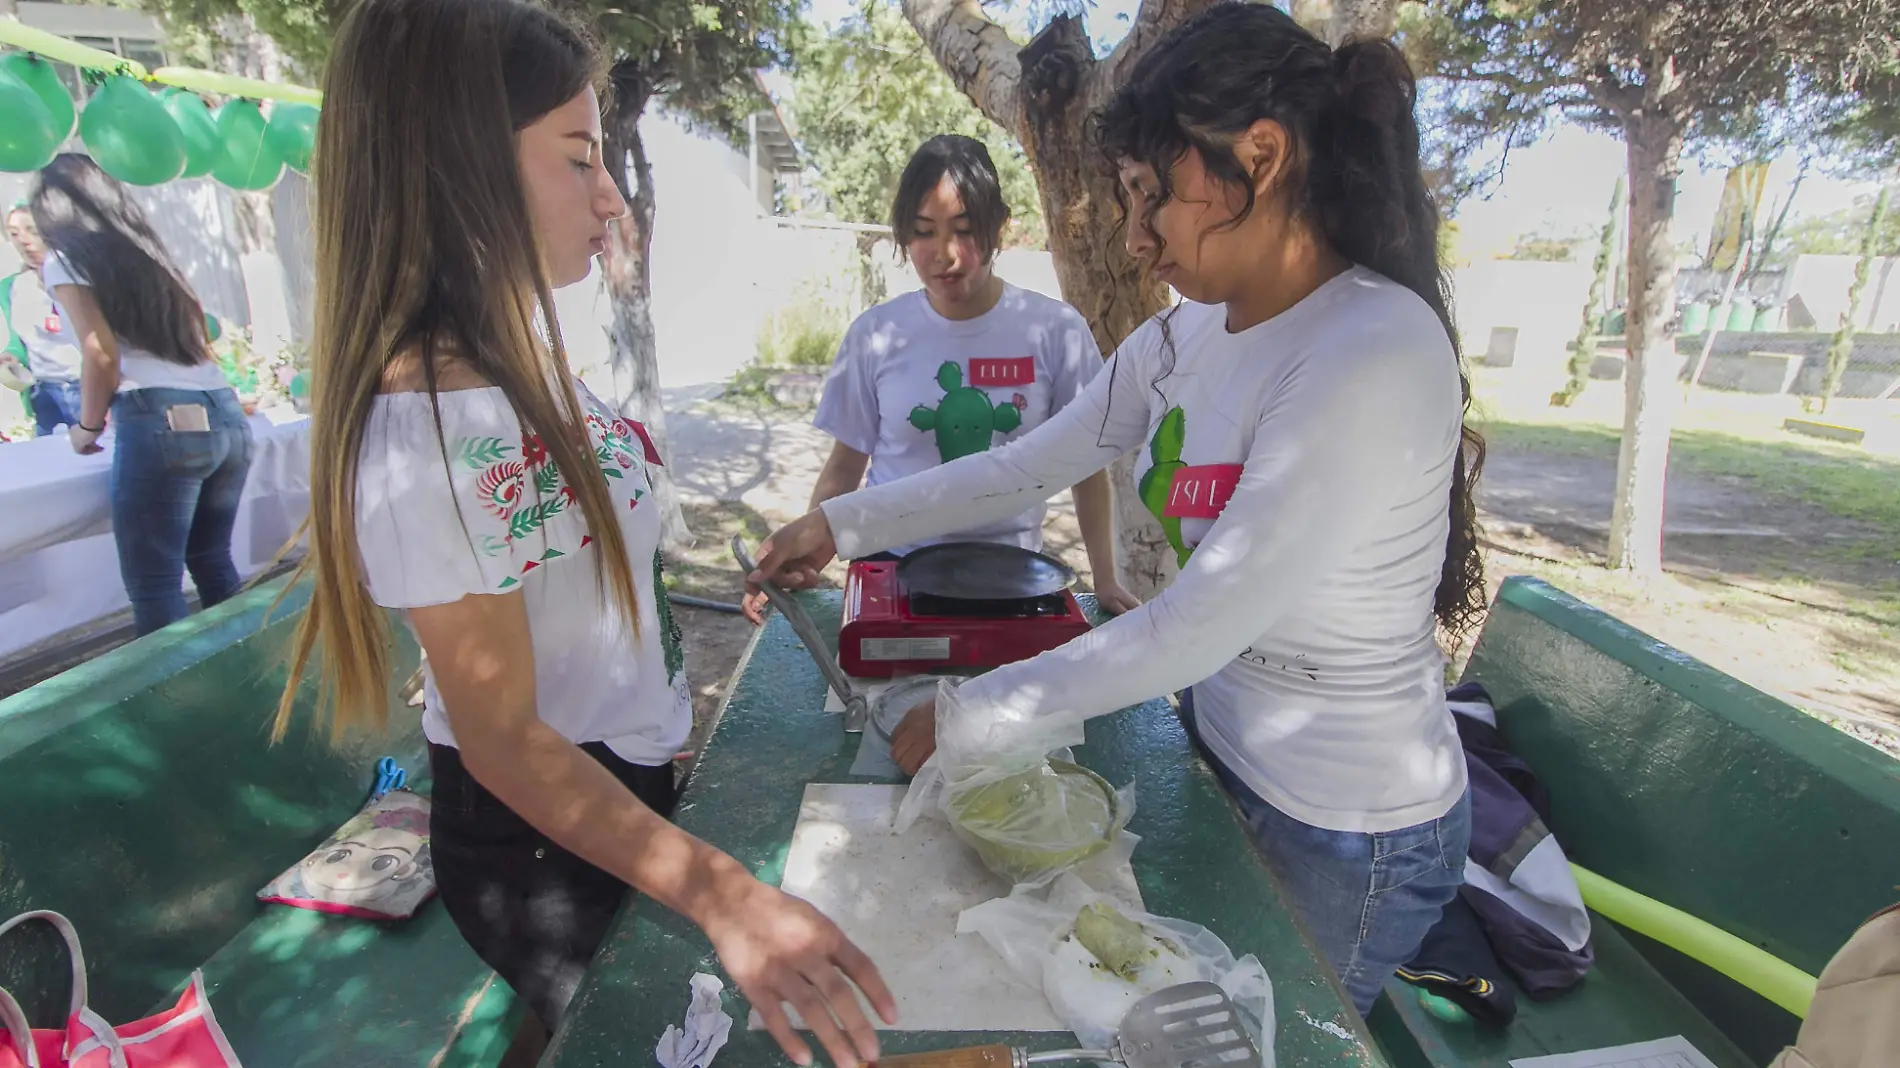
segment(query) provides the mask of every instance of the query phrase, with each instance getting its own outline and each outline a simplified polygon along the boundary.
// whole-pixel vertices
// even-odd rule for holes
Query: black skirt
[[[513,812],[466,771],[457,748],[430,745],[433,780],[431,844],[439,895],[463,938],[552,1032],[558,1024],[629,889],[623,881],[560,847]],[[647,806],[669,819],[679,796],[673,767],[636,765],[614,754],[604,742],[582,744],[581,749],[611,772]]]

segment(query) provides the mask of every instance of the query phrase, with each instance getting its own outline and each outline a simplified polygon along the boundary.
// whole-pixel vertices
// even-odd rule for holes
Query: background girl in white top
[[[1038,714],[1097,715],[1191,686],[1184,716],[1325,954],[1363,1013],[1396,967],[1407,961],[1461,882],[1470,825],[1464,759],[1445,701],[1437,627],[1464,628],[1484,607],[1471,491],[1483,444],[1461,426],[1466,394],[1437,258],[1437,218],[1420,171],[1412,76],[1395,47],[1377,40],[1330,49],[1274,7],[1223,2],[1175,29],[1141,60],[1099,117],[1104,151],[1121,173],[1129,250],[1189,300],[1137,329],[1077,402],[1019,441],[901,481],[836,498],[772,536],[759,572],[799,585],[836,552],[849,556],[1005,514],[1138,448],[1141,492],[1186,563],[1159,597],[1060,648],[968,681],[958,689],[960,712],[1000,721]],[[924,705],[898,731],[895,755],[912,770],[934,749],[933,707]]]
[[[211,353],[207,319],[190,284],[171,259],[128,189],[85,156],[64,152],[38,174],[30,200],[36,226],[49,250],[40,278],[81,351],[79,411],[67,434],[79,454],[98,453],[109,416],[113,433],[111,492],[113,531],[122,577],[140,636],[184,618],[188,610],[182,582],[188,570],[205,608],[235,595],[241,584],[230,543],[253,451],[253,436],[241,403]]]
[[[991,269],[1010,213],[992,159],[982,142],[960,135],[938,135],[919,146],[900,177],[891,212],[892,235],[900,255],[911,263],[924,287],[869,309],[854,322],[843,340],[822,394],[813,425],[837,439],[812,495],[811,506],[866,485],[884,484],[1019,438],[1066,406],[1104,365],[1086,321],[1068,304],[1008,284]],[[1138,603],[1118,582],[1112,503],[1106,473],[1095,473],[1074,485],[1075,506],[1098,598],[1108,612],[1124,611]],[[988,540],[1040,550],[1046,506],[1039,498],[1011,515],[883,550],[896,557],[937,540]]]
[[[278,714],[282,732],[305,667],[315,658],[339,732],[383,724],[390,676],[387,608],[400,609],[427,655],[424,722],[433,773],[432,847],[441,896],[459,931],[550,1029],[556,1026],[630,886],[701,927],[731,977],[794,1061],[811,1062],[782,1005],[792,1001],[839,1066],[876,1058],[878,1043],[855,998],[854,983],[887,1018],[895,1011],[875,968],[827,919],[665,819],[676,798],[671,761],[692,725],[684,682],[666,663],[651,565],[660,530],[646,470],[659,461],[642,430],[581,389],[567,369],[550,290],[582,280],[626,205],[602,156],[597,55],[547,8],[514,0],[363,0],[344,18],[327,70],[314,161],[317,306],[312,352],[311,600],[297,637],[293,675]]]

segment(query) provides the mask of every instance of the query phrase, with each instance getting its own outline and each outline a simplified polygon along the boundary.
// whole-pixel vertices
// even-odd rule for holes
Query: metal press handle
[[[829,684],[839,695],[845,706],[844,729],[851,733],[861,732],[869,718],[869,707],[864,697],[856,692],[841,667],[829,654],[823,633],[795,598],[768,580],[762,580],[760,584],[770,603],[783,614]],[[741,536],[735,534],[730,541],[734,557],[748,576],[757,569],[756,563],[744,546]]]

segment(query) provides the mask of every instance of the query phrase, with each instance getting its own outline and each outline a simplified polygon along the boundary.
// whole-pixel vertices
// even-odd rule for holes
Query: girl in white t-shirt
[[[40,278],[57,309],[59,333],[70,333],[81,353],[77,412],[67,431],[72,448],[82,455],[102,452],[101,436],[112,429],[111,521],[120,569],[138,634],[146,635],[187,616],[183,582],[188,572],[205,608],[234,596],[242,582],[232,555],[232,537],[253,452],[253,434],[241,403],[212,354],[206,316],[188,280],[167,253],[130,191],[86,156],[63,152],[39,172],[31,198],[32,215],[48,249]]]
[[[1268,4],[1220,3],[1173,30],[1139,61],[1098,118],[1104,150],[1121,175],[1129,251],[1188,299],[1136,330],[1076,402],[1023,439],[904,480],[832,499],[768,540],[758,574],[802,586],[837,552],[848,556],[1005,515],[1136,450],[1140,492],[1184,566],[1156,599],[1057,649],[962,683],[956,706],[977,728],[1045,715],[1094,716],[1188,688],[1183,716],[1322,950],[1362,1013],[1415,950],[1461,883],[1471,821],[1464,758],[1446,703],[1437,628],[1462,629],[1482,610],[1484,592],[1471,493],[1483,443],[1461,425],[1467,398],[1437,255],[1438,220],[1420,166],[1413,77],[1388,41],[1357,41],[1334,50]],[[935,750],[933,704],[912,712],[893,740],[899,764],[913,770]]]
[[[701,927],[731,977],[794,1061],[811,1062],[783,1007],[790,1001],[841,1068],[876,1059],[878,1046],[853,985],[889,1020],[895,1008],[874,966],[824,917],[666,819],[677,799],[672,760],[691,729],[691,706],[676,664],[668,664],[653,568],[660,524],[647,472],[660,461],[645,431],[587,392],[567,370],[551,290],[583,280],[626,207],[604,150],[594,49],[546,7],[517,0],[363,0],[344,18],[326,74],[315,156],[316,314],[312,347],[310,597],[276,727],[283,732],[308,665],[323,677],[334,732],[379,727],[387,717],[388,609],[399,609],[426,654],[424,719],[434,783],[431,845],[441,898],[458,929],[550,1031],[556,1027],[630,886]]]
[[[810,507],[865,485],[882,485],[1015,440],[1046,421],[1073,400],[1102,367],[1100,352],[1084,319],[1068,304],[1008,284],[991,269],[1009,213],[992,159],[983,143],[961,135],[938,135],[919,146],[900,178],[890,217],[895,245],[916,271],[923,288],[884,302],[861,315],[847,331],[826,382],[813,423],[836,441],[815,487]],[[1076,510],[1099,602],[1117,614],[1139,604],[1118,582],[1112,502],[1105,473],[1095,473],[1074,484]],[[879,555],[899,556],[934,541],[985,540],[1041,549],[1046,502],[1036,499],[1017,513],[887,549]]]

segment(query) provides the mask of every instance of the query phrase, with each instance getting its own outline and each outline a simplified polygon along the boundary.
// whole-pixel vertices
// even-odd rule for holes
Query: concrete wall
[[[1741,393],[1819,396],[1823,389],[1829,333],[1755,333],[1725,332],[1718,334],[1699,383],[1710,388]],[[1900,408],[1900,334],[1857,334],[1837,396],[1863,399],[1884,397]],[[1592,367],[1593,379],[1619,381],[1624,369],[1624,354],[1619,350],[1600,351]],[[1682,379],[1687,381],[1700,357],[1702,338],[1696,335],[1678,338],[1678,352],[1683,361]]]
[[[1846,309],[1857,257],[1848,255],[1805,255],[1797,258],[1789,274],[1785,290],[1786,297],[1798,297],[1812,315],[1817,330],[1831,331],[1837,328]],[[1900,257],[1874,260],[1863,296],[1856,325],[1861,329],[1879,331],[1900,330]]]

